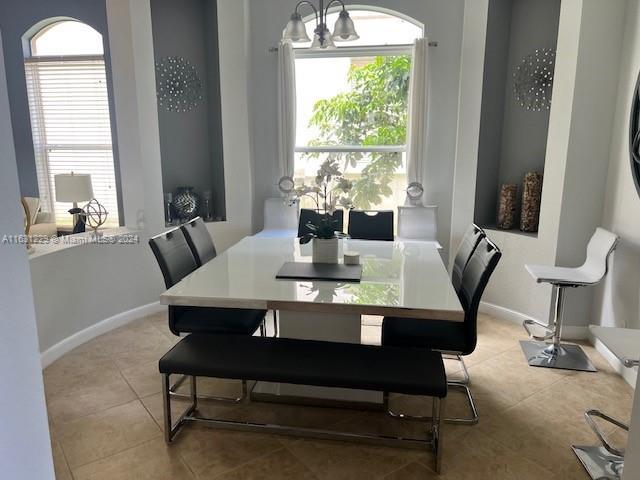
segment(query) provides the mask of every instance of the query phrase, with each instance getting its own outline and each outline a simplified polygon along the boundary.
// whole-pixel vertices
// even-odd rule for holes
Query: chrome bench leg
[[[551,314],[552,321],[547,327],[534,320],[525,320],[523,327],[535,341],[521,341],[520,344],[529,366],[580,371],[596,372],[595,368],[579,345],[562,344],[561,341],[566,287],[561,285],[553,285],[553,310]],[[547,334],[543,336],[535,336],[530,329],[531,325],[538,325],[546,330]],[[552,344],[547,344],[546,340],[552,340]]]
[[[432,442],[434,457],[435,457],[434,462],[435,472],[440,475],[442,468],[442,456],[443,452],[442,439],[442,425],[445,402],[445,400],[443,399],[433,397],[433,416],[431,432],[432,436]]]
[[[208,395],[202,395],[198,397],[199,400],[203,400],[231,404],[237,404],[242,403],[245,399],[247,395],[243,395],[233,398]],[[169,387],[170,396],[175,398],[190,400],[192,395],[188,394],[177,393],[176,391],[189,377],[185,375],[181,375],[179,379],[174,384]],[[242,381],[242,385],[243,391],[247,389],[246,381]]]
[[[195,411],[197,407],[197,402],[195,380],[194,382],[195,377],[191,377],[192,381],[191,386],[192,388],[190,394],[191,404],[180,416],[175,424],[173,423],[172,416],[171,402],[170,381],[170,374],[162,374],[162,388],[164,420],[164,438],[166,443],[171,444],[175,436],[186,422],[188,417],[190,417]]]

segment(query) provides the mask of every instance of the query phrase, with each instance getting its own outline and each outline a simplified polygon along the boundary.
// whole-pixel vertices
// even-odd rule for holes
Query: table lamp
[[[78,202],[90,201],[93,197],[93,190],[90,174],[76,174],[72,172],[69,174],[59,174],[54,177],[55,181],[56,201],[63,202],[72,203],[74,208],[68,211],[73,215],[74,233],[80,233],[84,231],[84,221],[80,226],[80,214],[82,210],[78,208]]]

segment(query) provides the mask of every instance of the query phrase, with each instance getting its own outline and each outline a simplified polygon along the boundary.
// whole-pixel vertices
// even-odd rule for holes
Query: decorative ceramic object
[[[97,201],[96,199],[92,199],[83,209],[85,216],[85,224],[93,229],[95,238],[98,236],[98,229],[105,224],[108,216],[108,213],[104,206]]]
[[[202,82],[195,67],[182,57],[165,57],[156,62],[156,73],[157,95],[160,106],[164,107],[167,111],[184,113],[192,110],[198,106],[203,99],[202,93],[203,89]]]
[[[200,203],[199,196],[193,191],[194,187],[179,187],[176,192],[173,199],[173,205],[175,212],[179,219],[187,221],[191,220],[197,216]]]
[[[346,265],[359,265],[360,263],[360,254],[357,252],[351,251],[347,251],[349,252],[344,252],[343,257],[345,266]]]
[[[330,238],[332,239],[313,238],[312,243],[312,262],[318,264],[338,264],[339,248],[339,238]]]
[[[551,105],[553,87],[555,63],[556,54],[555,50],[543,48],[544,49],[537,49],[532,53],[523,58],[522,62],[516,69],[514,76],[514,91],[516,102],[523,108],[530,111],[538,111],[549,110]]]
[[[503,184],[500,191],[497,221],[497,228],[508,230],[516,227],[517,199],[518,186],[515,184]]]
[[[523,183],[523,190],[520,229],[524,232],[534,233],[538,231],[540,214],[543,179],[542,174],[535,172],[530,172],[525,175]]]

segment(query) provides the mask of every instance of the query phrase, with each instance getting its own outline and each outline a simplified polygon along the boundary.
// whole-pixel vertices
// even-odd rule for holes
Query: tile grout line
[[[238,465],[229,469],[219,473],[212,477],[212,480],[214,480],[223,476],[234,472],[235,471],[252,463],[262,459],[270,455],[286,450],[285,446],[281,444],[281,448],[262,454]]]
[[[128,447],[118,451],[112,453],[102,458],[99,458],[92,461],[75,466],[74,468],[77,469],[96,462],[104,460],[129,450],[136,448],[157,438],[163,435],[162,431],[153,417],[146,409],[140,400],[133,400],[127,403],[139,402],[144,409],[145,409],[145,413],[149,414],[153,423],[157,426],[159,430],[158,434],[152,437],[147,439],[131,445]],[[64,455],[64,448],[59,441],[60,447]],[[68,467],[71,472],[71,467],[67,461]],[[111,408],[117,408],[123,405],[119,405]],[[66,459],[66,453],[65,455],[65,461]]]
[[[109,455],[103,458],[95,460],[91,462],[75,467],[74,470],[77,470],[84,467],[108,460],[118,455],[120,455],[126,452],[147,444],[153,442],[158,437],[155,437],[144,441],[134,446],[132,446],[123,450]],[[72,472],[73,475],[73,469]],[[75,479],[75,474],[74,477]]]

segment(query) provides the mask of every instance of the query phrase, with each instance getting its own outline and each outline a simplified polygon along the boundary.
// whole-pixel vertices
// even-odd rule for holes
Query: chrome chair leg
[[[469,385],[470,381],[468,370],[463,358],[460,354],[451,354],[443,353],[443,358],[445,359],[457,361],[460,363],[462,372],[463,378],[462,380],[456,380],[455,383],[461,383],[459,384]],[[451,382],[455,382],[452,379]]]
[[[595,368],[580,346],[561,343],[565,298],[566,285],[553,285],[553,302],[549,325],[544,325],[534,320],[524,320],[523,326],[533,341],[521,341],[520,344],[529,366],[579,371],[596,372]],[[534,335],[530,328],[533,324],[545,329],[546,334],[542,336]],[[550,344],[546,343],[550,339]]]
[[[443,353],[443,358],[453,360],[460,362],[462,368],[463,380],[448,380],[447,384],[449,388],[462,390],[466,396],[469,407],[471,411],[471,418],[446,418],[442,420],[446,423],[466,425],[476,425],[479,421],[479,417],[476,405],[471,392],[468,386],[470,383],[470,378],[469,373],[463,358],[460,354]],[[386,414],[393,418],[397,419],[415,421],[428,421],[434,417],[402,414],[394,411],[390,408],[388,400],[388,393],[385,405]]]
[[[571,446],[574,452],[592,479],[621,479],[623,474],[625,450],[616,448],[609,442],[597,424],[595,423],[594,418],[599,418],[625,431],[629,432],[629,425],[613,418],[597,410],[590,410],[585,413],[585,418],[588,424],[600,442],[600,446]]]
[[[448,387],[450,388],[462,390],[465,395],[466,395],[468,404],[472,414],[471,418],[447,418],[443,421],[450,424],[469,425],[476,425],[479,421],[479,417],[477,409],[471,391],[467,385],[463,383],[457,382],[449,382]]]

